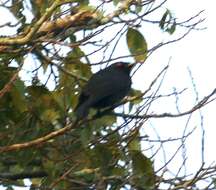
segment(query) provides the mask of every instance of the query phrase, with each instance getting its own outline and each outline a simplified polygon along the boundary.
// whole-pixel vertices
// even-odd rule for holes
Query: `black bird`
[[[131,83],[130,72],[134,64],[123,62],[117,62],[102,70],[92,75],[92,76],[82,90],[80,95],[79,98],[78,103],[75,109],[75,114],[76,112],[77,119],[81,119],[87,116],[90,108],[100,109],[103,108],[111,106],[117,103],[127,95],[131,88]]]

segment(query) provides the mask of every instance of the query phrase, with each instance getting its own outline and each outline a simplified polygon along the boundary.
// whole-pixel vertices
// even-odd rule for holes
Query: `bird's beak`
[[[128,66],[131,70],[133,67],[134,65],[135,67],[136,63],[129,63]]]

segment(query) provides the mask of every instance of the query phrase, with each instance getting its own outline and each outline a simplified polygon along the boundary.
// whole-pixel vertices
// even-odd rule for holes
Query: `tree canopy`
[[[113,62],[121,60],[129,60],[137,64],[133,74],[134,76],[146,63],[149,57],[158,54],[156,50],[168,44],[174,43],[182,39],[192,31],[200,29],[199,24],[205,20],[201,18],[202,11],[183,21],[179,20],[166,6],[167,0],[112,0],[95,1],[83,0],[7,0],[1,2],[0,10],[5,10],[5,17],[10,16],[12,20],[0,26],[2,31],[0,39],[0,164],[0,179],[1,185],[9,190],[21,186],[25,187],[24,179],[28,179],[32,182],[28,189],[54,189],[58,190],[75,189],[107,189],[111,190],[130,189],[142,190],[165,189],[175,190],[180,189],[215,189],[216,166],[206,166],[203,159],[200,166],[200,170],[190,176],[182,175],[181,168],[172,177],[167,167],[180,149],[184,148],[185,140],[193,131],[183,135],[179,138],[161,139],[159,135],[157,140],[151,140],[150,134],[145,134],[142,129],[147,125],[147,121],[159,118],[166,119],[190,116],[215,99],[216,89],[211,92],[189,109],[182,112],[151,112],[151,106],[157,104],[158,100],[166,102],[166,98],[178,98],[185,90],[175,90],[169,94],[160,94],[160,88],[169,65],[165,66],[157,75],[152,77],[152,81],[146,89],[132,89],[128,97],[117,105],[115,111],[109,108],[104,109],[99,112],[92,109],[87,119],[77,121],[74,112],[80,91],[92,74],[92,70],[104,68]],[[149,45],[142,28],[145,23],[156,26],[161,32],[170,35],[170,40],[166,42],[162,39],[153,46]],[[159,168],[154,166],[154,162],[159,159],[164,159],[157,153],[163,149],[163,143],[171,143],[177,140],[180,144],[174,155]],[[151,148],[155,142],[159,145],[157,150]],[[183,32],[176,34],[177,30],[184,28]]]

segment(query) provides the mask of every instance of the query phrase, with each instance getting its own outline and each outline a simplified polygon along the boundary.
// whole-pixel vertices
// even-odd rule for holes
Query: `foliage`
[[[143,140],[149,138],[141,133],[141,129],[148,118],[163,117],[175,117],[175,114],[147,115],[150,104],[157,99],[155,92],[155,97],[147,96],[147,93],[154,94],[152,88],[167,69],[167,67],[154,79],[148,89],[143,92],[133,89],[128,98],[121,103],[127,103],[121,113],[115,113],[106,108],[99,116],[93,109],[87,120],[77,121],[73,112],[77,102],[78,95],[81,89],[92,74],[92,68],[102,66],[106,63],[122,58],[132,58],[137,64],[144,63],[149,55],[158,48],[170,42],[160,43],[152,48],[148,48],[148,42],[141,28],[141,24],[152,21],[145,20],[146,16],[160,9],[166,1],[158,4],[153,0],[101,1],[99,6],[99,1],[91,4],[88,0],[83,1],[77,0],[44,0],[10,0],[1,3],[1,7],[8,9],[17,23],[6,23],[0,27],[13,31],[15,26],[15,36],[1,36],[0,41],[0,149],[1,154],[0,163],[0,180],[2,186],[12,189],[17,186],[25,186],[23,179],[31,179],[31,189],[108,189],[112,190],[123,189],[132,189],[143,190],[160,189],[162,185],[168,183],[171,189],[181,188],[188,182],[186,178],[179,181],[174,179],[165,179],[161,173],[157,173],[154,167],[154,153],[152,157],[143,150]],[[163,15],[158,17],[157,23],[162,31],[174,34],[177,27],[185,27],[189,31],[197,26],[197,22],[191,24],[186,22],[178,23],[168,9]],[[117,58],[113,55],[119,42],[123,44],[122,37],[126,37],[128,52],[126,56],[118,52]],[[177,116],[190,114],[205,105],[215,93],[215,90],[190,110]],[[187,187],[195,190],[197,180],[191,180]],[[108,11],[109,6],[113,6],[113,10]],[[101,59],[98,59],[99,54],[103,54]],[[215,178],[211,181],[215,186]]]

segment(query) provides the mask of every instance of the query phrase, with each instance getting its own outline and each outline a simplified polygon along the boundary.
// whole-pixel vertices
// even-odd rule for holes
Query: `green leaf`
[[[136,7],[136,13],[137,13],[141,12],[143,7],[142,2],[141,0],[137,0],[135,5]]]
[[[143,99],[141,95],[142,95],[142,92],[140,90],[132,89],[130,92],[129,96],[134,97],[141,97],[129,102],[129,111],[131,111],[134,105],[136,105],[142,102],[142,98]]]
[[[118,3],[121,1],[119,0],[113,0],[113,3],[115,6],[119,4]]]
[[[143,6],[139,5],[137,5],[136,8],[136,13],[140,13],[142,10]]]
[[[114,143],[115,144],[110,144],[106,143],[102,144],[95,144],[95,147],[88,151],[88,158],[90,159],[91,167],[94,168],[100,168],[100,172],[104,175],[111,175],[115,165],[114,164],[118,159],[120,155],[119,147]]]
[[[129,140],[128,146],[128,150],[131,151],[141,151],[141,146],[139,136],[140,138],[139,130],[134,130],[136,131],[131,131],[133,132],[128,135],[132,140]]]
[[[127,39],[127,44],[130,52],[134,58],[136,62],[144,62],[146,60],[147,56],[147,43],[144,37],[138,30],[131,28],[129,28],[126,35]]]
[[[22,24],[24,24],[26,19],[24,15],[23,16],[24,5],[23,7],[23,2],[18,0],[12,0],[12,6],[10,6],[10,10],[12,14],[13,13],[14,16],[20,21],[21,21]]]
[[[76,36],[73,34],[72,33],[69,37],[71,43],[75,43],[76,41]]]
[[[69,72],[71,72],[75,75],[73,76],[77,75],[77,78],[87,77],[88,79],[92,74],[90,65],[86,64],[79,60],[84,57],[85,57],[85,53],[78,47],[75,48],[73,48],[73,50],[68,53],[64,61],[64,69],[65,69]],[[64,77],[71,78],[68,74],[67,74],[68,75]],[[64,85],[64,82],[63,83]]]
[[[97,167],[96,169],[85,168],[79,171],[74,172],[74,173],[73,175],[80,178],[84,178],[86,182],[92,182],[92,181],[95,177],[95,175],[98,171]]]
[[[11,93],[13,104],[19,111],[23,112],[27,110],[27,104],[25,98],[25,88],[24,83],[20,80],[19,79],[14,82],[14,85],[11,90]]]
[[[46,10],[50,5],[50,4],[49,0],[30,0],[30,1],[32,8],[32,12],[35,16],[36,18],[40,18],[42,14],[43,15],[46,11]]]
[[[176,26],[176,22],[174,22],[171,27],[167,29],[167,30],[169,34],[173,34],[175,32]]]
[[[162,30],[169,33],[169,34],[173,34],[175,31],[176,27],[176,23],[175,18],[174,19],[170,11],[169,12],[168,8],[162,17],[161,22],[160,20],[159,26]]]
[[[115,167],[112,171],[112,174],[116,176],[124,176],[126,173],[127,172],[125,168],[116,167],[116,169]]]
[[[45,110],[42,114],[41,118],[43,121],[47,121],[51,123],[53,123],[60,117],[58,112],[52,109],[47,109],[49,110]]]
[[[166,22],[168,22],[167,19],[168,15],[169,17],[169,21],[171,17],[171,14],[169,10],[167,9],[163,16],[162,16],[161,20],[159,24],[160,28],[163,30]]]
[[[116,116],[110,116],[106,115],[108,116],[104,116],[96,120],[98,121],[94,122],[94,126],[98,128],[99,129],[104,126],[110,126],[114,124],[115,122],[116,124],[116,118],[117,120]]]
[[[212,180],[215,190],[216,188],[216,178],[212,178]]]
[[[92,139],[93,141],[93,136],[94,138],[92,127],[88,126],[88,127],[83,128],[83,130],[81,130],[80,139],[84,146],[87,146],[91,141]]]
[[[90,4],[89,3],[89,0],[79,0],[76,2],[79,2],[81,6],[86,5]]]
[[[107,147],[107,145],[105,144],[98,144],[95,149],[95,153],[97,154],[95,154],[98,158],[98,162],[101,167],[106,167],[104,168],[108,167],[111,162],[112,158],[113,154],[112,156],[112,152],[111,148]]]
[[[43,85],[39,85],[35,86],[37,85],[33,85],[28,87],[27,86],[27,90],[30,96],[34,98],[35,98],[35,100],[44,95],[49,95],[50,93],[47,88]]]
[[[151,160],[144,155],[143,154],[142,152],[134,150],[130,152],[132,159],[133,176],[133,182],[136,187],[144,189],[153,190],[155,186],[155,178],[154,171]]]
[[[65,63],[69,63],[80,60],[85,54],[84,53],[79,47],[75,47],[74,49],[73,47],[73,50],[69,52],[65,58],[65,62],[64,60]]]

